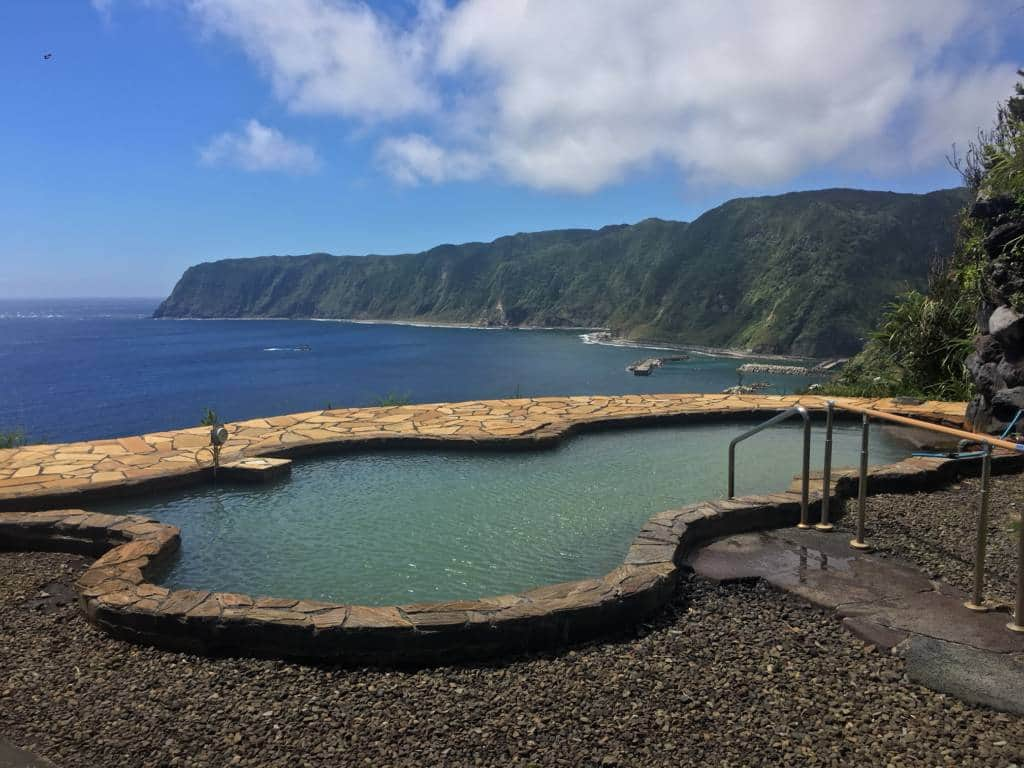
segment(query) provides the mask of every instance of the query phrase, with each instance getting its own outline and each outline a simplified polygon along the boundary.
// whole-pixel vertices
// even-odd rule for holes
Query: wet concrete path
[[[974,612],[963,607],[968,596],[942,582],[934,581],[910,565],[849,548],[847,534],[787,529],[738,535],[724,538],[694,552],[687,561],[697,575],[719,582],[760,579],[836,613],[845,628],[867,642],[885,649],[897,648],[906,655],[908,677],[929,687],[999,709],[1024,714],[1024,635],[1007,631],[1008,614],[1002,611]]]

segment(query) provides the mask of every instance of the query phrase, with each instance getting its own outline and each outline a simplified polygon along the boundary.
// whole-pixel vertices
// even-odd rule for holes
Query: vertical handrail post
[[[801,483],[801,501],[800,520],[797,527],[801,529],[807,529],[811,528],[809,521],[809,492],[811,437],[811,422],[809,414],[804,408],[798,411],[803,418],[803,437]]]
[[[871,546],[864,541],[866,509],[867,481],[869,446],[869,433],[870,421],[867,414],[863,414],[859,477],[858,498],[858,512],[856,532],[856,537],[850,541],[850,546],[855,549],[866,550]]]
[[[982,463],[981,486],[974,565],[974,581],[971,599],[964,604],[966,608],[976,611],[984,611],[989,610],[984,603],[984,587],[987,538],[990,494],[991,460],[992,448],[991,444],[985,443]]]
[[[804,424],[803,432],[802,481],[801,510],[801,527],[809,527],[807,523],[809,499],[809,477],[811,434],[811,421],[810,414],[804,406],[798,405],[777,414],[771,418],[738,436],[729,442],[728,453],[728,465],[727,494],[729,499],[733,499],[735,492],[735,449],[737,444],[757,434],[767,428],[783,421],[795,415],[800,416]]]
[[[1019,522],[1018,533],[1017,584],[1014,613],[1011,622],[1007,623],[1006,628],[1014,632],[1024,633],[1024,513]]]
[[[727,498],[731,500],[734,496],[735,486],[735,443],[730,443],[728,450],[728,465]]]
[[[824,445],[824,456],[822,478],[822,493],[820,522],[814,527],[818,530],[823,531],[831,531],[834,527],[830,522],[831,471],[833,439],[833,432],[835,401],[830,399],[826,404],[826,433]]]

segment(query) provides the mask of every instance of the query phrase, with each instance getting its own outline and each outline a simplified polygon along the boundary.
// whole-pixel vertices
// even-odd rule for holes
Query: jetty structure
[[[842,358],[833,360],[828,360],[813,366],[786,365],[762,363],[748,363],[737,367],[737,373],[742,375],[751,374],[809,375],[827,375],[843,365],[848,359]]]
[[[654,369],[658,368],[669,362],[685,361],[689,359],[689,355],[681,354],[679,355],[660,357],[653,357],[634,362],[628,365],[626,370],[637,376],[648,376],[652,373]]]

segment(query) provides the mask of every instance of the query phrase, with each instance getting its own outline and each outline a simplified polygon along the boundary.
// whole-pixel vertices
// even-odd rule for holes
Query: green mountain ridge
[[[189,267],[154,317],[205,318],[317,318],[425,321],[487,325],[607,327],[622,337],[822,357],[855,352],[887,303],[904,290],[925,288],[931,262],[952,253],[957,213],[969,198],[965,189],[943,190],[922,195],[838,189],[731,200],[688,223],[655,219],[592,230],[571,229],[509,235],[487,243],[444,244],[420,253],[389,256],[336,256],[324,253],[223,260]]]

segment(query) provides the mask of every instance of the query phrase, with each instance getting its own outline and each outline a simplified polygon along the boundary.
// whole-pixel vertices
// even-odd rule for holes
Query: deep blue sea
[[[233,420],[334,407],[367,405],[393,392],[417,403],[522,396],[679,392],[716,392],[737,383],[737,359],[692,354],[688,361],[667,365],[647,377],[635,377],[624,369],[629,362],[659,353],[649,349],[584,343],[579,332],[445,328],[324,321],[150,320],[160,299],[0,300],[0,431],[19,428],[35,443],[120,436],[196,425],[207,408],[214,408],[222,419]],[[770,392],[789,392],[812,381],[803,377],[772,376]]]

